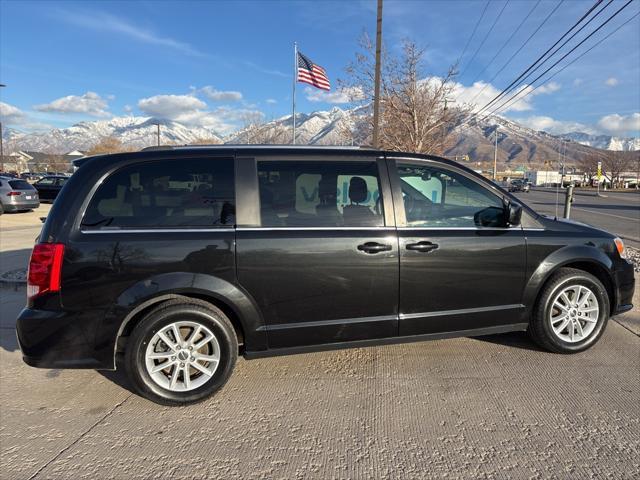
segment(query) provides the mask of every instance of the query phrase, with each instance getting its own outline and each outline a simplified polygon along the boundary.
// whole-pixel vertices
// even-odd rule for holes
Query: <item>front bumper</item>
[[[95,347],[95,312],[76,312],[54,311],[24,308],[16,321],[16,330],[18,343],[23,354],[23,360],[30,366],[41,368],[89,368],[93,369],[112,368],[111,364],[99,359]]]
[[[632,303],[635,287],[634,269],[632,264],[625,260],[623,260],[617,264],[614,272],[614,276],[616,292],[616,303],[612,315],[620,314],[630,310],[634,307]]]

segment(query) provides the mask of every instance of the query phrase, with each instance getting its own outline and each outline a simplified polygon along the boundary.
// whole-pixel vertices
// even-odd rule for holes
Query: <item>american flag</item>
[[[298,82],[307,83],[319,89],[330,91],[330,83],[325,71],[322,67],[314,63],[308,58],[299,52],[297,54],[297,62],[298,66],[297,75]]]

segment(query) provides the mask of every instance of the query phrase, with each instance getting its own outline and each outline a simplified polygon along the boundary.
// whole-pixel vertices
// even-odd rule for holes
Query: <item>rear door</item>
[[[400,335],[427,334],[489,328],[499,329],[506,325],[524,322],[522,299],[525,277],[526,246],[522,228],[506,226],[503,199],[499,192],[462,170],[436,162],[396,159],[389,163],[398,227],[400,260]]]
[[[267,329],[270,349],[397,336],[398,270],[398,248],[391,205],[388,177],[384,161],[373,158],[320,158],[275,158],[237,159],[238,178],[250,179],[238,193],[237,270],[239,283],[254,299],[262,312]]]

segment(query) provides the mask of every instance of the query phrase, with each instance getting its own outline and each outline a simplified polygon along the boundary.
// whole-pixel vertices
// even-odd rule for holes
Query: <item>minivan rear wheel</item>
[[[576,353],[587,349],[596,343],[604,331],[609,315],[609,298],[605,287],[599,279],[584,271],[571,268],[560,268],[547,282],[534,309],[528,332],[536,343],[547,350],[559,353]]]
[[[143,396],[157,403],[165,405],[181,405],[199,402],[209,397],[224,385],[232,373],[238,355],[238,343],[234,328],[224,313],[209,303],[184,297],[164,302],[147,313],[134,329],[127,344],[125,355],[125,364],[128,375],[136,391]]]

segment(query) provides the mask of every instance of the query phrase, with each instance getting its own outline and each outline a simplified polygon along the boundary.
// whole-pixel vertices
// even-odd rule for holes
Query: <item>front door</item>
[[[258,159],[255,163],[259,195],[254,201],[259,204],[254,225],[246,225],[241,216],[253,210],[245,205],[239,212],[237,235],[237,270],[239,283],[252,297],[262,312],[268,333],[269,347],[275,348],[332,343],[397,336],[398,250],[385,165],[383,160],[357,158],[340,160],[317,158],[313,159]],[[251,202],[251,187],[247,186],[247,198],[238,192],[240,202]],[[382,199],[381,194],[385,189],[388,193]]]
[[[499,192],[472,175],[447,165],[429,161],[404,161],[399,159],[389,162],[398,226],[400,260],[400,306],[399,335],[442,333],[487,328],[498,329],[507,325],[524,322],[522,299],[525,276],[526,247],[522,227],[508,227],[505,217],[504,202]]]

